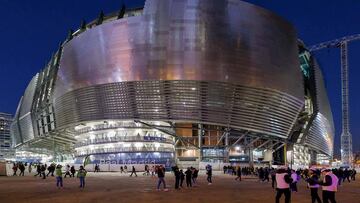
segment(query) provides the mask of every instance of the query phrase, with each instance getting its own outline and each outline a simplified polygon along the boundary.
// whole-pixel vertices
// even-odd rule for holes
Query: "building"
[[[14,151],[12,148],[11,144],[12,144],[11,140],[10,131],[10,125],[12,121],[12,115],[10,114],[0,112],[0,159],[9,159],[14,157]]]
[[[146,0],[144,8],[128,9],[123,8],[118,12],[107,15],[101,13],[97,19],[89,23],[82,22],[77,31],[71,31],[44,69],[33,77],[20,101],[12,127],[15,147],[25,153],[40,154],[50,154],[57,159],[63,159],[65,155],[74,156],[77,163],[82,163],[87,156],[92,163],[160,163],[169,166],[176,163],[183,166],[200,164],[202,162],[256,164],[290,164],[294,166],[305,166],[313,163],[326,162],[332,157],[334,130],[332,116],[321,71],[314,58],[297,37],[294,27],[288,22],[270,11],[239,0],[210,1],[206,0],[193,1],[187,0]]]

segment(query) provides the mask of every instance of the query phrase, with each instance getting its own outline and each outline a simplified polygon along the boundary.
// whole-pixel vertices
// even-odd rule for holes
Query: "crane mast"
[[[343,164],[350,166],[352,163],[353,158],[352,147],[352,136],[350,132],[349,117],[349,90],[348,67],[348,43],[352,41],[359,40],[360,38],[360,34],[356,34],[325,42],[312,46],[308,50],[312,52],[327,48],[340,48],[341,58],[341,81],[342,111],[342,122],[341,145],[341,159]]]

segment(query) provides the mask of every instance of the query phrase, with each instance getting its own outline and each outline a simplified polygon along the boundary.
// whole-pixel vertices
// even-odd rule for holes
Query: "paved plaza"
[[[78,187],[79,183],[77,178],[68,178],[64,179],[64,189],[57,189],[55,185],[55,177],[50,177],[44,180],[37,177],[30,176],[20,177],[0,177],[0,203],[44,202],[61,203],[82,202],[86,203],[95,202],[125,202],[123,203],[136,202],[138,203],[147,202],[165,203],[178,202],[188,203],[193,202],[206,203],[213,202],[226,203],[230,202],[253,203],[257,202],[261,203],[274,202],[275,191],[271,187],[271,183],[263,182],[258,182],[255,177],[245,177],[240,183],[234,180],[235,176],[224,175],[219,173],[215,174],[212,185],[207,185],[206,178],[203,174],[198,177],[198,186],[188,189],[174,190],[174,178],[172,174],[166,173],[166,182],[170,190],[168,192],[160,191],[156,191],[156,187],[157,178],[142,176],[142,173],[138,173],[138,177],[130,177],[116,173],[99,173],[95,174],[89,171],[86,181],[86,188],[83,190]],[[340,187],[336,197],[339,203],[360,203],[360,180],[355,182],[347,183]],[[299,192],[292,194],[292,203],[311,203],[309,191],[306,186],[303,180],[299,186]]]

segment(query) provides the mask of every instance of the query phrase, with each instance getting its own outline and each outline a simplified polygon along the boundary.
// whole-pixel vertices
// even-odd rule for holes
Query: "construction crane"
[[[348,43],[356,40],[360,40],[360,34],[353,35],[347,36],[341,38],[325,42],[312,46],[310,46],[309,51],[312,52],[327,48],[340,48],[341,54],[341,67],[342,101],[342,124],[341,145],[341,156],[342,164],[348,166],[352,165],[352,136],[350,132],[349,119],[349,88],[348,83],[349,85],[348,74]]]

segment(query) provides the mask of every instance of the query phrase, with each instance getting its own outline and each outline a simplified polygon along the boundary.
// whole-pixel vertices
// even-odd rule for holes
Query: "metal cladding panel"
[[[112,83],[87,87],[75,90],[68,93],[56,100],[55,106],[57,125],[64,126],[86,121],[106,119],[138,119],[172,121],[190,121],[234,127],[280,137],[286,138],[293,124],[293,118],[296,118],[303,103],[295,98],[278,91],[267,89],[253,88],[221,82],[191,81],[176,81],[140,81],[116,83]]]
[[[333,118],[328,98],[325,85],[323,76],[320,68],[314,59],[314,68],[316,88],[316,99],[317,103],[316,104],[318,112],[316,117],[310,128],[309,134],[306,139],[306,143],[314,146],[321,151],[327,155],[332,156],[333,152],[334,132],[334,127]]]
[[[54,100],[57,126],[62,127],[74,122],[109,118],[126,119],[135,119],[191,120],[189,121],[224,124],[286,137],[303,105],[303,82],[298,59],[297,37],[293,27],[280,17],[268,11],[242,1],[228,0],[221,1],[215,0],[147,0],[142,16],[131,17],[113,21],[94,27],[75,37],[64,45],[56,82]]]

